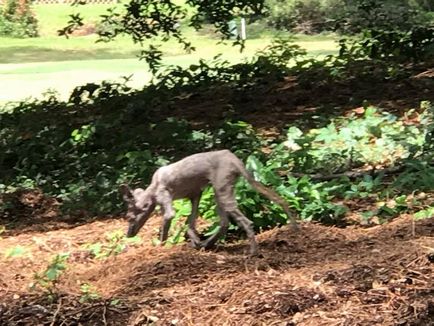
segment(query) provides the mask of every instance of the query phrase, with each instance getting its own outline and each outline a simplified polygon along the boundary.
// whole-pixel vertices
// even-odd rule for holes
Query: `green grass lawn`
[[[127,2],[126,0],[122,0],[117,4],[89,4],[76,6],[72,6],[68,4],[39,4],[33,5],[33,10],[35,13],[39,23],[39,31],[41,36],[53,36],[57,35],[57,30],[67,25],[70,15],[80,13],[86,23],[98,23],[100,15],[105,14],[109,8],[116,8],[117,11],[122,11],[123,7],[123,3]],[[186,2],[183,0],[174,1],[174,2],[182,5]]]
[[[140,47],[132,42],[128,37],[121,37],[112,42],[106,43],[98,42],[95,35],[64,37],[57,36],[57,30],[65,26],[71,13],[81,12],[86,22],[95,23],[100,15],[113,5],[90,5],[75,7],[65,4],[54,5],[35,5],[34,9],[39,23],[40,37],[31,39],[0,38],[0,103],[6,101],[20,99],[26,96],[37,96],[47,88],[56,88],[64,97],[74,87],[83,83],[108,79],[112,80],[124,76],[134,74],[133,84],[138,87],[143,86],[150,77],[146,70],[146,63],[138,60],[137,56],[140,52]],[[201,58],[209,58],[222,52],[224,58],[231,62],[240,62],[243,58],[252,56],[257,50],[262,49],[271,41],[272,33],[268,32],[262,33],[262,37],[248,40],[244,52],[240,53],[239,48],[233,47],[231,43],[219,44],[215,35],[203,32],[199,33],[191,29],[185,29],[185,34],[193,43],[197,50],[190,54],[186,54],[180,45],[173,41],[166,42],[162,46],[165,63],[184,66],[197,62]],[[313,55],[324,55],[336,52],[336,45],[334,36],[300,36],[296,42]]]
[[[96,42],[98,37],[94,35],[80,36],[73,36],[68,39],[64,37],[57,36],[57,31],[67,25],[70,14],[81,13],[85,23],[96,24],[100,15],[105,13],[108,8],[114,5],[100,5],[72,6],[65,4],[51,4],[49,5],[35,5],[34,10],[39,23],[40,37],[31,39],[0,38],[0,64],[35,62],[46,62],[80,60],[123,59],[136,58],[140,51],[140,47],[127,37],[121,37],[110,43]],[[186,28],[183,32],[198,50],[192,54],[193,61],[198,58],[209,57],[218,53],[223,53],[229,58],[238,58],[252,54],[257,50],[264,47],[269,41],[272,33],[266,33],[267,36],[257,39],[252,39],[247,42],[245,54],[240,54],[238,50],[230,45],[217,44],[217,38],[211,34],[200,33]],[[336,50],[336,46],[331,36],[300,36],[300,45],[315,54],[328,54]],[[164,54],[169,57],[186,54],[183,50],[175,41],[169,41],[162,46]]]
[[[38,20],[39,28],[39,32],[41,36],[57,36],[57,30],[67,25],[70,15],[80,13],[86,22],[95,23],[98,21],[100,15],[104,14],[109,8],[115,7],[121,7],[121,5],[93,4],[82,6],[73,6],[66,4],[41,4],[32,6]]]
[[[69,39],[53,36],[42,37],[30,39],[22,39],[0,38],[0,64],[38,62],[48,62],[80,60],[123,59],[137,58],[137,56],[140,52],[140,47],[124,36],[112,42],[106,43],[96,42],[97,38],[94,34],[89,36],[73,37]],[[216,40],[210,39],[205,36],[190,33],[191,38],[196,49],[191,55],[193,59],[210,57],[219,53],[223,53],[227,58],[241,58],[246,56],[250,56],[256,51],[265,47],[270,42],[271,38],[253,39],[247,41],[245,49],[243,53],[239,53],[239,48],[233,47],[230,43],[224,44],[217,44]],[[332,37],[324,37],[320,39],[315,38],[311,40],[304,35],[297,43],[312,54],[318,55],[335,53],[336,49],[336,44]],[[162,46],[163,53],[168,57],[183,56],[187,53],[174,41],[170,41]]]

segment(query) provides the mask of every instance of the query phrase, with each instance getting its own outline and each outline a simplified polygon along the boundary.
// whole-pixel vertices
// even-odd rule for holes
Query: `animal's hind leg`
[[[234,219],[239,226],[245,231],[250,242],[250,255],[254,256],[258,255],[259,251],[258,249],[258,245],[255,238],[255,235],[253,227],[253,222],[246,217],[238,208],[235,209],[228,213],[234,218]]]
[[[222,236],[226,234],[229,226],[229,219],[228,215],[224,209],[222,208],[217,199],[217,210],[220,217],[220,226],[218,231],[202,242],[201,242],[200,246],[204,248],[208,249],[212,248],[215,244]]]
[[[234,187],[235,175],[227,174],[224,170],[220,175],[216,176],[216,179],[213,185],[214,189],[217,206],[218,213],[221,219],[220,223],[220,227],[217,233],[214,234],[204,241],[202,242],[201,246],[207,248],[212,247],[222,236],[226,234],[229,227],[230,221],[229,219],[231,211],[237,209],[237,205],[234,193]]]
[[[230,171],[226,171],[226,173],[222,173],[216,180],[215,188],[216,190],[216,198],[222,209],[226,215],[232,217],[235,221],[246,233],[250,241],[250,255],[258,255],[258,246],[256,241],[254,232],[253,227],[253,223],[246,217],[243,214],[238,208],[236,200],[234,191],[234,187],[236,175]]]
[[[214,189],[216,202],[217,202],[218,212],[221,218],[220,228],[219,231],[201,243],[203,247],[208,248],[214,245],[223,235],[227,233],[230,221],[229,218],[231,217],[235,219],[238,224],[241,218],[236,219],[237,217],[236,212],[239,212],[234,192],[234,187],[236,179],[239,175],[238,170],[236,170],[231,166],[225,166],[218,170],[212,178],[211,182]]]

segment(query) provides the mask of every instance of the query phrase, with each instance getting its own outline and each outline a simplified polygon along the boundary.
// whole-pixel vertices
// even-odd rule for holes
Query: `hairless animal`
[[[194,248],[210,248],[227,232],[231,218],[245,231],[250,242],[250,255],[258,255],[258,246],[256,241],[252,222],[239,209],[235,198],[234,189],[237,178],[242,175],[256,190],[281,206],[292,223],[294,229],[298,228],[295,218],[291,213],[287,202],[273,190],[266,187],[255,179],[246,169],[242,161],[229,150],[220,150],[194,154],[169,165],[161,167],[154,173],[151,183],[146,189],[138,188],[132,190],[126,185],[121,185],[120,190],[124,200],[128,205],[127,217],[129,224],[127,234],[128,238],[136,235],[155,209],[156,205],[160,205],[163,215],[163,220],[160,235],[161,244],[167,240],[171,221],[175,215],[173,204],[174,199],[189,198],[192,204],[192,211],[187,221],[188,225],[187,233]],[[198,214],[199,203],[202,192],[210,184],[214,190],[218,213],[220,217],[220,226],[218,231],[205,240],[201,241],[195,225]]]

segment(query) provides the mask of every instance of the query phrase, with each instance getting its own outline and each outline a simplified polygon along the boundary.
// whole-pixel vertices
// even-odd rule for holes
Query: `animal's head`
[[[147,189],[137,188],[132,190],[126,185],[121,185],[119,189],[122,195],[124,200],[128,206],[127,217],[129,225],[127,233],[127,237],[132,237],[136,235],[148,219],[154,210],[156,205],[155,197],[153,193]]]

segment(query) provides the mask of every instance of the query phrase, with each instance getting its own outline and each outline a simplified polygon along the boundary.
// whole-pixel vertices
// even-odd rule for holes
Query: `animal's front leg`
[[[163,212],[163,217],[162,226],[160,232],[160,241],[162,244],[165,243],[168,237],[168,233],[170,228],[171,222],[175,215],[175,212],[173,208],[171,196],[167,193],[161,196],[161,204]]]
[[[200,246],[200,238],[195,226],[197,217],[199,212],[199,205],[201,194],[200,194],[192,198],[191,197],[192,208],[191,213],[187,220],[188,226],[188,228],[187,233],[191,241],[192,246],[195,248],[199,248]]]

